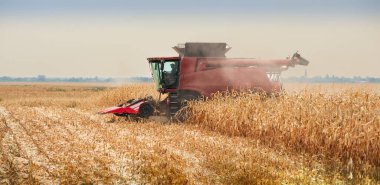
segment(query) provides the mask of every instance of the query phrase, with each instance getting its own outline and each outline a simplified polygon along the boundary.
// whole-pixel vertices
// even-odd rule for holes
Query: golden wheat
[[[270,147],[283,147],[298,152],[305,152],[323,159],[332,161],[336,160],[342,164],[342,170],[347,161],[352,160],[359,171],[367,173],[360,169],[366,165],[374,166],[373,176],[379,175],[378,168],[380,164],[380,96],[375,93],[369,93],[356,90],[330,94],[305,91],[295,94],[284,94],[274,97],[265,97],[259,94],[240,93],[232,92],[225,95],[217,94],[209,101],[191,102],[188,124],[196,124],[203,128],[232,136],[240,136],[257,139],[261,143]]]
[[[97,101],[99,106],[111,106],[119,104],[133,98],[135,99],[139,98],[143,98],[147,96],[154,96],[156,95],[157,97],[153,97],[155,98],[159,97],[157,96],[159,95],[157,91],[155,91],[155,86],[152,84],[135,84],[137,85],[132,85],[120,87],[109,91],[102,92],[99,96]]]

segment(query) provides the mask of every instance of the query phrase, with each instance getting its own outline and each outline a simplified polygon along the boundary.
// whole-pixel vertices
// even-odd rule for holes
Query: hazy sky
[[[297,51],[311,62],[308,67],[292,68],[282,74],[286,76],[302,75],[307,68],[309,76],[325,75],[352,76],[380,76],[380,0],[229,0],[182,1],[178,0],[136,0],[132,1],[110,0],[0,0],[0,76],[34,76],[42,74],[52,77],[90,76],[111,77],[150,76],[146,58],[154,56],[177,56],[176,52],[170,47],[188,41],[197,42],[226,42],[233,48],[226,56],[231,57],[278,58],[285,58]]]

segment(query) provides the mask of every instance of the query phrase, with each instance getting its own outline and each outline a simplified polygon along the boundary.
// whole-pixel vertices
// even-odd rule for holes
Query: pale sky
[[[380,1],[376,0],[255,0],[250,1],[246,0],[206,0],[202,1],[146,0],[125,1],[117,0],[55,0],[0,0],[0,76],[34,76],[42,74],[51,77],[90,77],[94,76],[111,77],[150,76],[149,69],[146,58],[156,56],[177,56],[176,52],[170,48],[178,43],[190,42],[226,42],[232,47],[227,57],[284,58],[291,55],[296,51],[311,62],[309,66],[292,68],[282,74],[286,76],[294,76],[303,75],[306,68],[310,76],[323,76],[327,74],[341,76],[373,76],[380,77]]]

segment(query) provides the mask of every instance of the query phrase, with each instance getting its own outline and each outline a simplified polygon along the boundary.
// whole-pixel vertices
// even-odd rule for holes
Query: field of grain
[[[130,98],[142,97],[149,94],[158,97],[152,84],[139,84],[116,87],[105,84],[0,84],[0,184],[131,184],[347,184],[380,184],[380,85],[356,84],[317,84],[311,85],[285,84],[286,93],[273,97],[247,93],[239,94],[232,92],[204,101],[190,103],[189,108],[185,110],[189,118],[183,123],[165,123],[146,120],[138,122],[128,121],[111,116],[97,115],[96,112],[108,106],[112,106]]]

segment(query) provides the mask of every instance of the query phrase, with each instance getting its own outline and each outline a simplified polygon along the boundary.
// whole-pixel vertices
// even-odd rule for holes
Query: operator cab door
[[[176,89],[178,86],[179,80],[179,60],[173,59],[169,60],[149,60],[153,79],[155,83],[156,87],[157,90],[164,89]]]
[[[161,84],[162,88],[169,89],[176,89],[178,85],[179,73],[179,62],[177,61],[163,61],[161,68],[162,70],[162,77]]]

